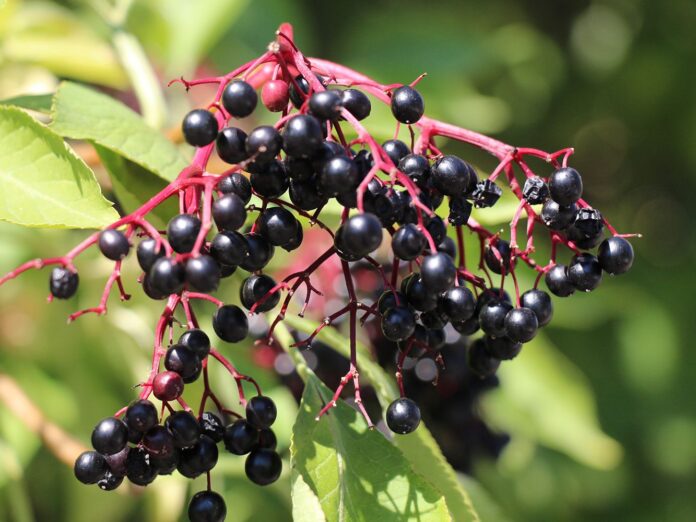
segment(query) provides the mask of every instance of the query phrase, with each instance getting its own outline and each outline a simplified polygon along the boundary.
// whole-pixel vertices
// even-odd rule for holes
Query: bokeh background
[[[494,431],[508,434],[511,440],[497,460],[475,453],[468,471],[497,506],[489,520],[553,521],[664,520],[675,522],[696,520],[696,362],[692,298],[696,285],[692,269],[696,254],[693,213],[696,185],[696,68],[696,2],[635,0],[555,1],[505,0],[474,1],[238,0],[140,0],[129,2],[0,0],[0,100],[23,93],[50,93],[62,77],[93,84],[137,107],[118,34],[121,29],[140,41],[162,84],[172,77],[228,70],[262,52],[281,21],[293,22],[297,41],[307,54],[342,62],[385,82],[409,82],[424,71],[429,75],[419,85],[431,116],[494,135],[507,142],[553,150],[572,145],[578,150],[571,162],[583,173],[588,199],[622,231],[643,233],[634,243],[638,260],[629,276],[606,280],[596,292],[559,302],[552,326],[500,372],[501,385],[473,405]],[[10,377],[49,419],[84,445],[95,422],[133,398],[132,386],[145,374],[157,306],[138,297],[126,306],[113,306],[106,318],[86,317],[67,328],[64,317],[76,306],[96,302],[110,265],[89,255],[80,263],[82,284],[77,302],[46,304],[46,273],[29,273],[0,290],[0,378]],[[21,400],[5,380],[0,408],[0,521],[179,521],[187,495],[187,482],[168,476],[143,492],[109,495],[77,484],[71,473],[7,405]],[[255,488],[244,479],[240,461],[222,459],[217,479],[234,520],[290,520],[289,476],[270,489]],[[0,223],[0,273],[27,259],[66,251],[84,232],[31,230]],[[165,91],[166,111],[152,103],[146,117],[174,137],[181,117],[198,98],[185,98],[182,88]],[[272,370],[261,377],[281,406],[280,447],[287,450],[296,405]],[[494,166],[491,160],[468,148],[444,146],[487,171]],[[235,348],[234,358],[244,368],[252,367],[253,350]],[[378,115],[373,125],[388,136],[391,123]],[[462,453],[471,453],[462,436]]]

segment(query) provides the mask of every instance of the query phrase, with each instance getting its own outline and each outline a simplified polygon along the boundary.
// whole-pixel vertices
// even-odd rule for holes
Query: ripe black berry
[[[622,274],[630,270],[634,259],[634,253],[633,248],[630,242],[623,238],[615,236],[604,240],[600,245],[598,251],[598,260],[603,270],[608,273],[614,275]]]
[[[290,199],[293,204],[306,211],[317,209],[327,203],[328,199],[325,195],[319,192],[317,180],[311,178],[303,181],[293,179],[290,181],[289,192]]]
[[[304,114],[300,114],[289,119],[286,123],[282,133],[283,150],[289,155],[295,157],[310,157],[314,155],[321,146],[323,139],[322,128],[320,122],[315,117]]]
[[[201,221],[195,216],[188,214],[179,214],[170,220],[167,227],[167,238],[173,250],[178,253],[189,253],[193,248],[201,227]]]
[[[538,329],[538,321],[535,312],[528,308],[520,307],[522,308],[514,308],[508,312],[505,318],[505,332],[507,337],[514,342],[526,343],[535,337]]]
[[[181,375],[173,371],[164,371],[157,374],[153,380],[153,393],[155,397],[163,401],[172,401],[180,397],[184,390],[185,383]]]
[[[480,327],[478,316],[474,316],[462,322],[453,322],[452,325],[455,330],[461,334],[468,336],[472,335],[478,331]]]
[[[218,123],[214,115],[208,111],[203,109],[196,109],[189,112],[185,117],[182,123],[182,130],[186,142],[193,146],[200,147],[206,146],[214,141],[218,133]]]
[[[467,288],[463,286],[457,286],[449,289],[439,296],[438,303],[438,309],[444,314],[453,322],[460,322],[465,321],[473,316],[475,308],[475,300],[471,291]]]
[[[342,105],[359,121],[369,116],[371,109],[371,103],[369,99],[365,94],[358,90],[349,88],[342,91]]]
[[[259,431],[258,443],[257,447],[275,450],[277,445],[277,439],[275,434],[272,429],[268,428],[264,428]]]
[[[388,290],[383,292],[378,301],[378,310],[380,315],[385,313],[389,309],[400,305],[404,306],[406,302],[406,296],[400,292],[395,292]]]
[[[217,186],[218,190],[224,194],[235,194],[246,204],[250,201],[251,195],[251,185],[249,179],[237,172],[221,178]]]
[[[219,454],[217,446],[213,440],[203,434],[192,447],[183,449],[181,452],[179,462],[177,468],[180,473],[188,478],[194,478],[201,474],[209,471],[214,468],[217,463]]]
[[[550,176],[548,184],[551,198],[557,203],[562,206],[568,206],[573,204],[581,197],[583,190],[583,185],[581,177],[577,170],[569,167],[565,167],[557,170]]]
[[[123,481],[123,476],[115,475],[111,470],[107,470],[102,478],[97,482],[97,486],[104,491],[111,491],[116,489],[120,486]]]
[[[130,482],[137,485],[145,486],[153,482],[157,476],[158,471],[154,465],[148,452],[142,447],[130,448],[126,461],[126,475]]]
[[[174,441],[174,445],[178,448],[188,448],[193,446],[198,442],[201,432],[200,426],[195,417],[189,411],[178,411],[171,414],[166,420],[164,425],[172,436]]]
[[[496,337],[506,335],[505,322],[506,316],[513,306],[508,303],[494,298],[489,301],[484,305],[479,313],[479,321],[482,330],[488,334]]]
[[[332,89],[313,93],[309,101],[309,110],[312,115],[320,119],[327,120],[333,120],[339,118],[342,105],[342,94],[340,91]]]
[[[284,163],[276,160],[272,160],[265,164],[255,166],[258,168],[251,172],[250,181],[253,190],[261,196],[268,198],[275,198],[280,196],[285,193],[289,185],[289,178],[285,170]]]
[[[217,493],[213,491],[200,491],[194,495],[189,504],[188,510],[188,514],[190,522],[223,522],[226,517],[227,511],[224,499]]]
[[[144,433],[154,426],[158,424],[158,415],[156,407],[150,401],[143,399],[132,402],[128,407],[125,414],[125,421],[129,429],[135,430],[141,433]]]
[[[248,155],[246,151],[246,146],[247,134],[241,129],[234,127],[228,127],[221,130],[216,139],[216,149],[219,157],[225,162],[231,164],[237,164],[247,159]]]
[[[408,398],[402,397],[392,402],[387,409],[386,414],[386,422],[391,431],[397,434],[407,434],[416,430],[420,423],[421,418],[420,409],[414,401]]]
[[[250,84],[242,80],[237,79],[230,82],[225,88],[222,95],[222,103],[226,111],[231,115],[237,118],[242,118],[250,115],[254,110],[257,104],[258,98],[256,91]]]
[[[60,299],[67,299],[73,296],[77,290],[79,282],[79,278],[78,274],[65,267],[56,267],[52,269],[49,282],[50,291],[53,297]]]
[[[520,299],[521,306],[532,310],[536,315],[539,327],[542,327],[546,325],[551,321],[553,314],[553,306],[550,296],[544,291],[536,289],[532,289],[523,293]]]
[[[463,196],[458,197],[450,197],[449,204],[449,209],[448,222],[452,225],[459,226],[465,225],[468,221],[472,211],[472,204]]]
[[[240,301],[243,306],[249,310],[269,292],[276,286],[276,282],[268,275],[262,274],[260,275],[252,275],[244,281],[240,289]],[[255,312],[260,313],[266,312],[274,308],[278,303],[280,299],[280,293],[276,292],[256,307]]]
[[[421,279],[426,288],[433,292],[438,294],[448,289],[453,285],[456,274],[456,268],[451,257],[441,252],[437,252],[424,258],[420,268]]]
[[[539,176],[533,176],[526,179],[523,189],[523,195],[527,202],[533,205],[544,203],[549,197],[549,189],[546,183]]]
[[[424,102],[422,97],[418,91],[409,86],[403,86],[394,90],[392,94],[391,105],[392,114],[399,122],[409,124],[416,123],[423,116],[424,110]]]
[[[414,183],[422,187],[424,187],[430,175],[430,165],[428,160],[425,156],[418,154],[407,154],[406,156],[402,157],[398,164],[399,170],[408,175]]]
[[[482,378],[488,377],[495,374],[500,364],[500,360],[489,353],[486,347],[486,342],[482,339],[478,339],[470,347],[467,354],[467,362],[472,372]]]
[[[201,429],[201,434],[210,437],[215,443],[222,441],[225,430],[225,428],[220,418],[212,412],[204,412],[201,416],[199,422]]]
[[[397,139],[394,139],[386,141],[381,145],[387,155],[395,165],[398,165],[402,159],[406,156],[411,153],[410,148],[402,141]]]
[[[275,246],[281,246],[286,244],[293,239],[298,223],[296,219],[292,213],[286,209],[281,207],[273,207],[267,209],[259,215],[257,222],[258,233],[266,239],[271,244]]]
[[[405,286],[407,301],[408,299],[408,304],[418,311],[425,312],[435,309],[437,305],[438,294],[424,284],[421,276],[414,273],[414,277],[409,280]]]
[[[493,182],[488,179],[477,182],[475,189],[472,191],[472,197],[476,208],[483,208],[492,207],[502,195],[502,189]]]
[[[436,161],[431,168],[431,180],[435,188],[444,194],[451,196],[461,196],[466,193],[469,182],[469,166],[457,156],[449,155],[445,155]]]
[[[175,446],[173,437],[169,431],[162,425],[157,425],[147,431],[143,438],[142,445],[147,450],[151,457],[169,458],[175,451]]]
[[[164,365],[167,370],[177,373],[186,381],[191,379],[198,375],[201,365],[201,360],[193,350],[182,344],[175,344],[168,349],[165,355],[164,361]]]
[[[246,409],[246,416],[248,423],[257,428],[269,428],[275,420],[277,415],[277,410],[273,400],[266,396],[257,396],[252,398],[247,402]]]
[[[259,234],[253,233],[249,233],[244,236],[247,244],[247,251],[240,265],[243,269],[249,272],[254,272],[260,270],[265,267],[274,255],[274,247],[264,237]]]
[[[183,265],[179,263],[175,263],[173,259],[167,258],[160,258],[154,264],[148,275],[149,282],[152,286],[154,290],[165,296],[171,294],[179,292],[183,287],[185,279],[185,270]]]
[[[85,451],[76,460],[74,466],[74,474],[79,481],[85,484],[92,484],[96,483],[103,478],[108,468],[105,458],[100,454],[95,451]]]
[[[392,248],[394,255],[403,260],[414,260],[421,254],[426,245],[426,238],[416,225],[412,224],[406,224],[398,229],[392,238]]]
[[[514,358],[518,355],[522,348],[522,343],[516,342],[505,336],[494,337],[490,336],[485,336],[485,346],[489,353],[495,358],[501,360],[509,360]]]
[[[141,241],[138,245],[136,252],[139,265],[145,272],[149,272],[152,267],[157,260],[165,255],[164,247],[160,244],[158,247],[157,240],[152,238],[148,238]]]
[[[338,246],[347,253],[361,258],[378,248],[382,240],[382,227],[378,218],[372,214],[367,213],[363,213],[352,216],[341,225],[337,234],[341,233],[341,244]]]
[[[109,259],[116,261],[121,260],[127,256],[130,250],[130,245],[127,238],[122,232],[113,229],[109,229],[101,232],[99,236],[98,246],[102,254]]]
[[[489,269],[497,274],[501,274],[504,268],[505,273],[509,273],[511,261],[511,251],[509,242],[502,239],[497,239],[495,242],[487,246],[484,257],[485,262]]]
[[[546,226],[554,230],[562,230],[568,227],[574,221],[577,211],[577,205],[574,203],[566,207],[560,205],[553,200],[549,199],[543,205],[541,212],[541,218]]]
[[[387,339],[394,341],[401,341],[411,336],[415,329],[416,324],[414,316],[412,312],[403,306],[399,306],[388,309],[383,315],[381,322],[382,332]]]
[[[245,471],[248,478],[253,482],[259,485],[267,485],[276,481],[280,475],[282,468],[282,462],[278,454],[272,450],[263,448],[259,448],[252,451],[247,458],[245,464]]]
[[[307,94],[309,93],[310,87],[309,82],[301,75],[299,75],[294,78],[295,81],[289,82],[289,97],[293,104],[296,108],[300,108],[303,104]]]
[[[238,455],[243,455],[248,453],[258,444],[258,429],[253,426],[243,419],[239,419],[226,428],[223,437],[225,448],[231,453]]]
[[[215,201],[212,206],[212,215],[216,225],[219,230],[236,230],[240,228],[246,220],[246,211],[244,203],[239,196],[232,194],[227,194]]]
[[[231,343],[235,343],[244,339],[248,333],[248,321],[245,313],[237,305],[225,305],[217,309],[213,317],[213,327],[217,335],[223,340]]]
[[[102,455],[112,455],[118,453],[123,450],[127,443],[128,435],[128,428],[124,422],[119,419],[112,417],[107,417],[97,424],[92,433],[91,440],[93,448]]]
[[[217,289],[220,279],[220,268],[217,262],[211,256],[205,255],[200,256],[190,259],[186,262],[185,275],[186,280],[190,287],[195,290],[200,292],[209,293]]]
[[[318,177],[318,187],[321,192],[328,196],[336,196],[340,194],[350,192],[354,193],[355,189],[359,183],[359,174],[358,169],[354,161],[345,156],[340,155],[332,158],[324,163]]]
[[[571,295],[575,290],[575,288],[568,277],[567,268],[566,266],[557,264],[548,271],[545,276],[545,282],[549,290],[555,295],[561,297],[566,297]]]
[[[568,279],[573,286],[579,290],[588,292],[594,290],[600,284],[602,277],[602,271],[601,266],[598,260],[594,255],[585,253],[574,256],[567,268]]]
[[[429,221],[426,227],[426,229],[431,236],[436,245],[443,241],[447,233],[447,229],[445,224],[443,220],[438,216],[433,216]]]
[[[246,142],[246,151],[248,156],[256,162],[261,163],[267,162],[272,160],[277,156],[281,149],[282,143],[282,138],[276,129],[271,126],[259,126],[252,131],[248,136]]]
[[[199,329],[189,329],[180,336],[178,343],[185,346],[193,352],[200,358],[202,359],[208,355],[211,347],[210,340],[207,334],[203,331]]]
[[[248,252],[248,245],[244,236],[236,232],[230,231],[223,231],[216,235],[211,242],[210,251],[214,259],[220,264],[228,266],[238,266],[243,262]]]

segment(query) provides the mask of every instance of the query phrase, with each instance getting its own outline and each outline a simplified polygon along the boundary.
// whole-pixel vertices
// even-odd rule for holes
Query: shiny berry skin
[[[201,429],[201,434],[209,437],[217,443],[222,441],[225,430],[225,428],[220,418],[212,412],[204,412],[201,416],[199,422]]]
[[[141,486],[146,486],[154,481],[158,473],[157,469],[153,464],[149,454],[143,447],[134,447],[129,452],[126,461],[127,477],[131,483]]]
[[[405,287],[408,304],[418,311],[425,312],[433,310],[437,307],[437,302],[438,294],[425,286],[420,275],[416,274],[408,283]]]
[[[603,270],[607,273],[614,275],[622,274],[630,270],[634,259],[634,253],[633,248],[630,242],[623,238],[615,236],[604,240],[600,245],[598,251],[598,260]]]
[[[359,121],[369,116],[371,111],[371,103],[368,97],[360,91],[355,89],[350,88],[342,91],[342,106],[346,109]]]
[[[328,197],[318,191],[318,182],[311,178],[307,180],[290,180],[289,193],[291,202],[303,210],[314,210],[327,203]]]
[[[378,310],[380,315],[385,313],[389,309],[401,305],[401,306],[405,305],[406,301],[406,296],[400,292],[393,292],[389,290],[385,290],[382,294],[378,300]]]
[[[205,255],[201,255],[190,259],[186,262],[185,273],[186,282],[194,290],[205,293],[210,293],[217,289],[220,279],[220,266],[211,256]]]
[[[121,260],[127,256],[130,250],[130,243],[124,234],[117,230],[109,229],[101,232],[98,241],[98,246],[102,254],[106,257],[111,260],[117,261]]]
[[[412,312],[403,306],[399,306],[388,309],[383,315],[381,322],[381,328],[384,335],[387,339],[394,341],[403,341],[412,335],[415,329],[416,324],[414,316]]]
[[[143,291],[149,298],[156,300],[162,300],[166,298],[169,294],[159,290],[153,287],[150,275],[146,274],[142,281],[142,285]]]
[[[170,220],[167,227],[167,238],[173,250],[178,253],[189,253],[193,248],[201,227],[201,221],[195,216],[188,214],[179,214]]]
[[[391,110],[394,117],[401,123],[410,124],[416,123],[424,115],[424,102],[422,97],[418,91],[409,86],[403,86],[393,90],[391,101]]]
[[[264,274],[256,275],[254,274],[247,278],[242,284],[240,288],[240,302],[245,308],[249,310],[272,290],[276,286],[276,282],[269,276]],[[275,307],[280,301],[280,293],[276,292],[269,296],[260,304],[255,309],[255,313],[261,313],[269,311]]]
[[[393,139],[383,142],[382,147],[385,152],[394,164],[394,165],[398,165],[402,159],[411,153],[410,148],[402,141],[397,139]]]
[[[581,197],[583,190],[583,185],[581,177],[577,170],[569,167],[565,167],[555,171],[549,178],[548,185],[551,198],[557,203],[562,206],[568,206],[576,202]]]
[[[495,357],[488,352],[485,341],[482,339],[478,339],[472,344],[467,353],[467,362],[472,372],[482,378],[488,377],[495,374],[500,364],[500,360]]]
[[[201,428],[195,417],[189,411],[178,411],[171,414],[166,420],[164,424],[166,428],[172,436],[174,441],[174,445],[178,448],[188,448],[194,446],[198,441],[201,434]]]
[[[478,331],[480,327],[479,321],[478,317],[474,316],[462,322],[453,322],[452,325],[455,330],[461,334],[468,336],[472,335]]]
[[[408,398],[403,397],[393,401],[388,407],[386,413],[386,421],[389,428],[393,433],[404,435],[412,432],[416,430],[420,423],[421,418],[420,409],[414,401]]]
[[[428,160],[424,155],[410,153],[400,159],[398,166],[399,170],[409,176],[417,185],[422,186],[425,184],[430,175],[430,165]]]
[[[216,150],[221,160],[229,164],[237,164],[247,159],[248,155],[246,147],[247,134],[241,129],[234,127],[228,127],[221,130],[216,139]]]
[[[564,265],[557,264],[548,271],[545,276],[545,282],[550,292],[559,297],[567,297],[574,293],[575,289],[574,285],[570,281],[567,271],[567,267]]]
[[[194,478],[213,469],[217,463],[219,454],[217,446],[213,440],[203,434],[192,447],[186,448],[181,451],[177,469],[179,473],[188,478]]]
[[[214,141],[218,133],[218,123],[214,115],[208,111],[203,109],[196,109],[189,112],[185,117],[182,123],[182,131],[186,142],[195,147],[202,147],[208,145]]]
[[[256,91],[250,84],[242,80],[237,79],[230,82],[225,88],[222,95],[222,103],[225,109],[228,113],[236,118],[243,118],[250,115],[254,110],[257,104],[258,98]]]
[[[473,316],[475,309],[475,300],[471,291],[467,288],[463,286],[457,286],[447,290],[438,297],[438,310],[442,312],[451,322],[460,322],[465,321]]]
[[[188,515],[190,522],[223,522],[226,517],[227,511],[224,499],[217,493],[213,491],[200,491],[193,496],[188,507]]]
[[[199,329],[189,329],[180,336],[178,343],[185,346],[197,355],[201,359],[205,357],[209,354],[211,345],[208,335],[203,331]]]
[[[481,329],[489,335],[497,337],[506,335],[505,323],[505,319],[512,306],[508,303],[494,298],[485,304],[479,313],[479,320]]]
[[[184,382],[180,374],[172,371],[163,371],[156,375],[153,381],[153,393],[155,397],[163,401],[172,401],[180,397],[184,390]]]
[[[337,196],[340,194],[348,192],[354,192],[360,181],[358,169],[354,161],[347,157],[341,155],[332,158],[324,163],[318,177],[318,187],[322,194],[329,196]]]
[[[223,441],[226,449],[231,453],[238,455],[243,455],[248,453],[257,445],[259,434],[258,429],[253,426],[243,419],[240,419],[226,427],[223,437]]]
[[[164,296],[179,292],[183,287],[185,280],[185,268],[181,263],[177,263],[172,259],[163,257],[157,260],[152,267],[148,275],[149,282],[155,290]]]
[[[572,241],[580,248],[594,248],[602,239],[604,224],[602,216],[598,210],[590,208],[579,208],[573,222],[566,230],[566,235],[568,239]]]
[[[443,241],[446,236],[447,232],[446,224],[444,222],[439,216],[435,216],[429,219],[426,229],[431,236],[436,245]]]
[[[294,81],[289,82],[289,97],[295,107],[300,108],[303,104],[309,92],[310,88],[309,82],[301,75],[294,77]]]
[[[283,163],[277,160],[273,160],[260,166],[251,172],[250,181],[253,190],[261,196],[268,198],[275,198],[280,196],[285,193],[289,186],[289,179]]]
[[[286,81],[280,80],[271,80],[265,83],[261,92],[261,98],[263,103],[270,112],[281,112],[287,107],[289,100],[289,87]]]
[[[536,289],[532,289],[523,293],[521,296],[520,301],[521,306],[532,310],[536,315],[539,327],[542,327],[546,325],[551,321],[553,314],[553,305],[550,296],[544,291]]]
[[[248,322],[246,314],[236,305],[225,305],[217,309],[213,317],[213,327],[218,337],[227,342],[234,343],[241,341],[248,335]]]
[[[104,491],[111,491],[116,489],[122,484],[123,480],[123,476],[119,476],[114,474],[111,470],[107,470],[102,478],[97,482],[97,486]]]
[[[486,348],[493,357],[500,360],[510,360],[516,357],[520,352],[522,348],[522,343],[516,342],[505,336],[497,337],[486,336],[484,339]]]
[[[285,245],[293,239],[298,222],[292,213],[283,207],[273,207],[267,209],[260,214],[257,220],[257,231],[262,236],[272,245],[277,246]]]
[[[505,333],[508,338],[514,342],[525,343],[533,339],[536,335],[538,328],[538,321],[535,312],[528,308],[521,307],[519,308],[514,308],[508,312],[505,318]]]
[[[310,115],[300,114],[289,119],[285,124],[282,134],[283,150],[289,155],[295,157],[307,158],[312,156],[318,151],[322,144],[323,140],[323,136],[321,124],[318,119]]]
[[[146,432],[142,442],[143,446],[148,452],[152,456],[164,458],[169,458],[175,451],[175,446],[173,437],[169,431],[163,426],[157,425]]]
[[[216,235],[211,242],[210,251],[213,258],[222,265],[231,266],[238,266],[243,262],[248,252],[248,243],[244,236],[235,231],[223,231]]]
[[[490,270],[497,274],[501,274],[502,272],[509,273],[511,262],[511,249],[508,241],[501,239],[497,239],[495,242],[487,246],[484,256],[485,263]]]
[[[142,398],[131,403],[126,410],[125,417],[125,421],[129,429],[144,433],[154,426],[158,424],[158,415],[156,407],[149,401]]]
[[[246,254],[239,266],[249,272],[254,272],[260,270],[265,267],[274,255],[274,247],[264,237],[259,234],[253,233],[249,233],[244,236],[247,244],[247,249]]]
[[[185,382],[197,376],[200,371],[201,365],[201,360],[194,351],[182,344],[173,344],[167,351],[164,358],[164,367],[169,371],[174,372],[180,375]]]
[[[282,462],[279,456],[274,450],[261,448],[252,451],[246,459],[245,466],[245,472],[248,478],[253,482],[262,486],[270,484],[276,481],[279,477],[282,470]]]
[[[95,451],[87,451],[79,455],[74,464],[74,474],[77,479],[84,484],[94,484],[103,478],[108,469],[107,463],[104,457]]]
[[[469,183],[470,166],[458,157],[451,155],[445,155],[436,161],[431,168],[431,174],[430,178],[434,187],[442,193],[451,196],[460,196],[465,194]]]
[[[446,326],[449,321],[447,316],[439,311],[436,307],[435,309],[431,310],[420,315],[420,322],[429,330],[437,330],[442,329]]]
[[[342,107],[342,93],[337,90],[329,89],[322,91],[313,93],[309,101],[309,112],[317,118],[324,120],[336,120],[340,115]]]
[[[380,246],[382,239],[382,227],[378,218],[372,214],[366,213],[360,213],[352,216],[348,219],[340,226],[339,231],[341,234],[341,248],[347,252],[360,258],[370,253],[375,250]]]
[[[150,454],[150,461],[152,466],[158,475],[171,475],[177,468],[180,456],[180,451],[176,450],[166,455],[158,455]]]
[[[549,199],[543,204],[540,216],[546,226],[554,230],[564,230],[573,223],[577,212],[577,205],[573,203],[567,207],[561,206],[553,200]]]
[[[266,396],[257,396],[252,398],[247,402],[246,409],[246,416],[248,423],[259,429],[264,428],[269,428],[275,421],[277,414],[277,410],[273,400]]]
[[[502,194],[502,189],[493,182],[488,179],[477,182],[475,189],[472,191],[472,197],[476,208],[486,208],[494,206]]]
[[[229,230],[238,230],[244,224],[247,215],[244,202],[236,194],[227,194],[212,203],[212,215],[216,225],[220,231]]]
[[[255,161],[261,163],[267,162],[272,160],[277,156],[281,149],[282,145],[282,138],[276,129],[271,126],[260,126],[251,131],[246,140],[246,151],[248,156]]]
[[[221,178],[217,186],[218,190],[224,194],[236,194],[245,204],[249,203],[252,194],[250,181],[243,175],[237,172]]]
[[[268,428],[264,428],[259,431],[258,443],[257,447],[275,450],[277,446],[277,438],[275,434],[272,429]]]
[[[602,271],[601,266],[598,260],[594,255],[585,253],[574,256],[568,266],[567,270],[568,280],[577,290],[589,292],[595,289],[600,284],[602,277]]]
[[[98,423],[94,429],[91,436],[92,447],[99,453],[103,455],[113,455],[123,450],[128,442],[128,428],[123,421],[114,417],[107,417]]]
[[[539,176],[533,176],[526,179],[523,189],[523,195],[527,202],[533,205],[544,203],[549,197],[549,189],[547,184]]]
[[[78,274],[65,267],[56,267],[52,269],[49,281],[50,294],[54,297],[60,299],[67,299],[71,297],[76,293],[79,283],[79,278]]]
[[[441,252],[438,252],[425,257],[422,262],[420,269],[421,279],[426,288],[431,291],[438,294],[450,288],[454,283],[456,272],[456,268],[451,257]]]
[[[393,236],[391,244],[395,256],[403,260],[414,260],[421,254],[426,245],[426,238],[416,225],[412,224],[406,224],[399,228]]]
[[[158,247],[156,239],[148,238],[141,241],[138,245],[136,251],[137,259],[140,266],[145,272],[149,272],[152,267],[157,260],[165,255],[165,250],[161,243]]]
[[[312,160],[305,158],[286,157],[284,163],[286,172],[291,179],[297,181],[308,181],[315,177],[315,169]]]

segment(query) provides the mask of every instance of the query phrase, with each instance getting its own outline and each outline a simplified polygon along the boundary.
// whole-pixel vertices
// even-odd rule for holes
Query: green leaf
[[[368,429],[364,420],[358,412],[341,401],[319,423],[315,418],[322,406],[330,399],[332,394],[311,371],[307,370],[307,377],[299,414],[293,432],[291,451],[294,466],[317,496],[328,522],[340,520],[361,521],[396,520],[441,521],[450,520],[445,500],[433,487],[411,469],[406,459],[381,433]]]
[[[0,107],[0,200],[0,219],[26,226],[68,228],[100,228],[118,219],[118,214],[104,197],[93,173],[86,165],[63,141],[59,136],[21,110],[13,107]]]
[[[74,139],[90,140],[118,154],[139,165],[167,181],[173,180],[188,165],[174,145],[156,130],[146,125],[139,115],[118,101],[84,86],[70,82],[62,82],[54,98],[52,130],[63,136]]]
[[[482,404],[487,420],[494,426],[517,437],[543,445],[565,453],[583,464],[599,469],[613,469],[622,458],[623,449],[618,442],[601,431],[594,398],[589,384],[578,368],[540,334],[532,342],[527,344],[515,361],[515,365],[502,365],[498,372],[502,385],[482,397]]]
[[[0,105],[5,106],[14,106],[47,114],[50,112],[52,103],[53,94],[44,94],[40,95],[25,95],[17,96],[3,100],[0,100]]]
[[[291,488],[292,508],[293,522],[326,522],[319,500],[301,475],[296,469],[292,469],[291,476]]]

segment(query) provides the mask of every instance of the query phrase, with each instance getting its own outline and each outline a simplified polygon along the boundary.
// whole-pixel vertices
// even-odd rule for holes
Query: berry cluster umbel
[[[415,87],[420,78],[409,85],[383,85],[341,65],[305,57],[294,45],[291,28],[284,24],[264,55],[223,76],[181,82],[188,89],[205,83],[218,86],[215,97],[207,108],[192,110],[181,124],[186,141],[197,149],[191,163],[171,184],[140,208],[82,242],[65,256],[28,262],[1,279],[0,284],[29,269],[55,265],[50,277],[51,296],[63,299],[74,296],[79,282],[73,259],[94,244],[115,265],[98,306],[72,314],[70,320],[88,312],[104,314],[111,289],[116,285],[123,300],[127,299],[119,271],[137,236],[137,260],[143,271],[142,289],[151,299],[167,301],[155,329],[152,369],[136,402],[97,425],[93,439],[95,450],[79,456],[75,470],[80,480],[113,490],[125,476],[137,484],[148,484],[159,474],[177,470],[186,476],[209,474],[217,459],[217,442],[224,441],[226,450],[247,456],[247,476],[260,485],[277,479],[281,466],[270,427],[276,411],[252,378],[243,374],[201,333],[191,301],[206,300],[218,306],[211,323],[220,340],[234,344],[248,337],[247,313],[266,313],[280,306],[268,330],[268,344],[300,287],[306,288],[301,315],[314,294],[320,293],[311,280],[312,273],[335,256],[339,258],[347,295],[345,305],[327,317],[302,345],[309,344],[321,329],[348,315],[351,366],[318,418],[332,409],[348,382],[354,385],[355,405],[373,426],[361,400],[356,348],[358,312],[379,318],[384,337],[400,344],[401,356],[397,376],[403,396],[388,407],[385,420],[394,433],[412,433],[421,421],[418,405],[404,396],[401,367],[404,358],[439,350],[447,323],[468,336],[481,329],[485,335],[467,350],[470,369],[481,376],[494,374],[501,360],[510,359],[552,318],[550,295],[536,287],[543,276],[551,293],[560,296],[596,288],[604,272],[617,275],[629,269],[634,258],[630,243],[582,199],[582,177],[567,164],[572,148],[549,153],[537,149],[512,147],[486,136],[425,117],[425,102]],[[324,229],[333,244],[308,265],[278,282],[263,272],[278,248],[291,252],[302,245],[307,224]],[[471,217],[472,208],[484,209],[495,205],[507,185],[520,202],[510,227],[510,240],[485,229]],[[488,178],[480,178],[473,166],[456,156],[441,153],[435,141],[438,135],[471,144],[497,157],[498,165]],[[395,138],[379,144],[365,127],[373,103],[366,94],[388,104],[399,127],[408,126],[410,143]],[[358,299],[349,266],[359,260],[380,268],[387,291],[371,306]],[[222,403],[210,386],[207,366],[212,359],[223,365],[235,381],[246,419]],[[224,520],[224,500],[209,489],[192,498],[189,511],[191,520]],[[239,270],[247,272],[237,304],[225,304],[213,296],[222,279]],[[147,215],[167,199],[179,197],[180,214],[173,216],[162,234],[148,221]],[[263,106],[280,116],[274,125],[261,125],[247,133],[234,123],[259,109],[259,88]],[[551,260],[542,265],[533,259],[535,232],[544,227],[552,242]],[[205,386],[197,416],[182,397],[185,385],[202,376]],[[481,252],[476,270],[467,269],[464,236],[467,229],[480,240]],[[340,225],[335,231],[321,221],[321,211],[332,198],[343,207]],[[533,288],[521,294],[514,271],[521,262],[539,273]],[[183,309],[188,329],[176,345],[164,341],[173,338],[174,312]],[[214,152],[231,167],[220,176],[206,170]],[[537,176],[528,165],[528,158],[541,158],[552,167],[544,176]],[[517,225],[524,214],[527,220],[525,249],[517,245]],[[563,245],[575,255],[567,266],[556,263],[558,246]],[[254,384],[257,395],[247,402],[242,383]],[[515,289],[514,300],[502,288],[510,278]],[[162,402],[161,416],[149,399],[151,394]],[[391,254],[377,250],[390,236]],[[435,215],[447,199],[446,220]],[[381,266],[385,259],[393,267],[389,279]],[[249,203],[252,194],[262,202],[260,207]],[[500,283],[495,286],[490,273],[500,274]],[[598,256],[585,252],[599,244]],[[210,399],[218,413],[205,409]],[[179,422],[187,437],[180,441]],[[244,228],[253,212],[253,226]]]

